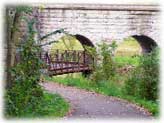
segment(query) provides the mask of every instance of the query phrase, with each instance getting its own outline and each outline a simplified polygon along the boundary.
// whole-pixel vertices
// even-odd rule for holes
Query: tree
[[[10,88],[12,85],[12,79],[10,71],[9,73],[10,68],[14,66],[15,62],[16,50],[18,44],[20,43],[23,36],[23,35],[20,28],[21,24],[20,26],[22,20],[24,16],[28,16],[24,14],[30,14],[32,12],[32,8],[25,6],[20,6],[16,7],[12,6],[7,6],[6,9],[6,31],[7,53],[7,59],[6,63],[7,69],[7,79],[6,88]],[[24,15],[22,18],[23,13]]]

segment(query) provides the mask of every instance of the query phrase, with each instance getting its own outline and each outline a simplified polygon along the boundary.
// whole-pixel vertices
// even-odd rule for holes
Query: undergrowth
[[[121,67],[127,65],[138,66],[139,65],[139,61],[140,57],[138,56],[116,56],[115,55],[114,60],[117,64],[118,67]]]
[[[41,118],[59,118],[65,116],[69,109],[69,105],[68,102],[65,101],[61,96],[57,94],[53,94],[45,92],[43,94],[43,98],[37,101],[40,102],[34,107],[36,108],[29,106],[31,105],[27,106],[24,106],[24,110],[22,110],[22,111],[19,115],[15,116],[14,116],[11,114],[5,112],[5,117],[10,119],[11,118]]]
[[[7,71],[11,73],[11,83],[9,87],[5,89],[5,96],[4,94],[5,102],[4,113],[6,118],[25,118],[48,117],[61,117],[65,115],[68,111],[69,106],[67,102],[58,95],[57,94],[53,94],[45,93],[40,84],[39,83],[41,73],[40,70],[43,64],[43,63],[39,57],[37,57],[38,53],[41,51],[40,47],[36,45],[34,38],[36,32],[33,28],[35,22],[34,19],[27,19],[27,24],[28,28],[27,37],[20,45],[18,48],[19,52],[20,60],[12,67]]]

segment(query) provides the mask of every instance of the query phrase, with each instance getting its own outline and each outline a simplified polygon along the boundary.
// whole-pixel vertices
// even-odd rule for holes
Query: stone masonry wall
[[[62,5],[58,4],[60,5],[47,5],[44,9],[39,11],[38,16],[39,20],[39,24],[38,27],[40,31],[40,35],[42,36],[57,29],[64,28],[66,28],[66,31],[70,32],[72,34],[79,34],[84,36],[90,39],[94,44],[99,42],[103,40],[105,40],[108,42],[115,40],[119,42],[124,38],[135,35],[144,35],[149,37],[156,41],[157,44],[160,44],[160,28],[159,30],[160,24],[160,11],[158,10],[158,6],[154,5],[147,5],[143,6],[139,5],[87,5],[82,5],[77,4],[73,5]],[[55,37],[52,36],[50,40],[54,40]]]

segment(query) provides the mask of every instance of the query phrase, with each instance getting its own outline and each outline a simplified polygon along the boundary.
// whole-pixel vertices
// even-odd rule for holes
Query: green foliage
[[[56,94],[44,93],[42,100],[40,100],[40,102],[38,106],[36,107],[38,107],[37,110],[34,115],[31,116],[34,117],[42,117],[40,118],[45,117],[49,117],[47,118],[54,117],[52,118],[57,117],[61,117],[65,116],[69,109],[69,105],[67,101],[66,103],[66,99],[65,101],[60,95]],[[31,114],[33,111],[34,110],[31,110]]]
[[[139,75],[134,72],[132,76],[131,74],[129,77],[125,82],[125,87],[123,88],[125,93],[128,95],[134,96],[138,96],[139,85],[138,87],[138,85],[140,78],[141,77],[137,76]]]
[[[114,61],[112,55],[113,57],[113,53],[116,47],[117,46],[115,42],[110,43],[112,44],[107,44],[103,42],[103,43],[98,45],[99,50],[99,54],[95,57],[97,57],[96,60],[100,58],[100,63],[97,63],[95,70],[92,75],[91,78],[93,81],[98,82],[104,80],[112,79],[114,77],[115,73],[116,70]]]
[[[50,117],[54,118],[61,117],[65,116],[69,109],[69,105],[60,95],[56,94],[52,94],[45,92],[44,91],[42,98],[41,98],[38,100],[35,99],[37,98],[33,98],[33,100],[36,104],[36,100],[38,103],[34,106],[32,106],[31,102],[28,103],[30,104],[23,107],[25,108],[20,111],[17,107],[17,111],[18,112],[20,112],[19,115],[17,114],[17,117],[32,118],[43,118],[47,117],[50,118]],[[7,113],[6,116],[7,118],[11,118],[16,116],[14,114],[13,116],[13,112],[10,112],[11,114]],[[11,107],[6,107],[9,108],[16,108],[16,107],[13,107],[9,106]],[[19,99],[18,102],[19,103],[21,103]],[[26,97],[27,99],[27,94]],[[20,93],[19,91],[18,93]],[[14,96],[13,98],[15,98]],[[13,106],[15,105],[11,105]],[[12,111],[11,109],[10,111]]]
[[[98,56],[98,54],[95,47],[92,47],[85,45],[84,44],[84,48],[88,54],[89,54],[94,58],[97,58]],[[96,59],[96,60],[97,60],[98,59]]]
[[[157,100],[158,98],[158,92],[159,88],[158,90],[159,80],[159,49],[155,49],[154,51],[146,55],[145,53],[144,57],[141,57],[141,61],[140,66],[142,68],[141,72],[142,76],[141,75],[142,81],[139,86],[140,88],[139,92],[142,98],[145,98],[149,100]]]
[[[86,45],[82,46],[84,47],[86,53],[90,55],[93,59],[93,63],[89,65],[93,65],[90,67],[94,67],[92,68],[94,69],[98,67],[97,64],[98,58],[98,54],[95,47],[91,47]]]
[[[140,56],[115,56],[114,59],[115,62],[118,67],[122,67],[127,65],[138,66],[140,61]]]
[[[158,92],[159,74],[159,49],[154,49],[151,53],[147,54],[144,54],[144,55],[140,57],[140,65],[135,69],[130,78],[126,81],[125,86],[127,94],[132,95],[134,95],[144,99],[156,101],[158,98]]]
[[[35,43],[34,36],[36,32],[33,29],[34,20],[30,20],[29,22],[28,20],[28,35],[27,40],[24,41],[19,49],[20,56],[20,60],[11,70],[12,75],[13,79],[13,84],[11,88],[7,90],[6,89],[5,98],[5,116],[10,117],[8,118],[15,117],[40,117],[44,116],[51,117],[49,116],[56,117],[60,117],[65,115],[69,108],[69,104],[58,95],[57,94],[53,95],[53,94],[44,93],[43,90],[39,84],[40,74],[40,70],[43,63],[37,56],[40,51],[40,47],[38,47]]]
[[[56,81],[63,84],[70,86],[77,86],[78,87],[87,89],[87,88],[92,86],[93,89],[96,85],[93,84],[92,81],[91,81],[88,79],[83,77],[81,73],[79,74],[74,75],[76,74],[70,74],[72,73],[63,75],[56,76],[52,77],[54,78],[46,77],[46,80],[52,81]]]
[[[32,7],[28,6],[16,6],[16,12],[20,12],[19,13],[23,12],[29,14],[27,13],[32,13],[32,9],[33,11]]]
[[[157,102],[147,100],[139,98],[135,96],[131,96],[123,94],[124,95],[122,95],[119,97],[127,100],[133,103],[135,103],[140,106],[145,108],[148,109],[149,112],[153,114],[151,115],[157,116],[155,117],[159,116],[159,103]]]
[[[114,51],[115,47],[115,43],[113,42],[112,44],[108,45],[104,43],[101,45],[99,45],[101,51],[100,52],[101,56],[103,57],[102,62],[102,70],[104,74],[105,79],[109,79],[115,75],[115,66],[114,62],[112,58],[112,52]]]
[[[121,94],[121,90],[117,83],[113,81],[107,80],[109,81],[105,80],[107,81],[101,81],[98,85],[98,91],[96,92],[100,93],[110,96],[120,96]]]
[[[35,32],[33,29],[33,27],[34,21],[30,21],[29,23],[28,21],[28,34],[29,34],[27,39],[21,47],[20,56],[20,62],[14,66],[11,70],[11,72],[13,79],[13,84],[11,88],[7,90],[6,95],[6,111],[7,115],[12,116],[20,116],[30,108],[34,109],[32,110],[36,110],[35,108],[38,104],[40,99],[42,98],[43,94],[42,90],[38,83],[40,76],[40,72],[39,72],[41,64],[42,64],[41,60],[37,57],[38,52],[40,51],[39,47],[35,47],[34,44],[35,44],[34,37]]]

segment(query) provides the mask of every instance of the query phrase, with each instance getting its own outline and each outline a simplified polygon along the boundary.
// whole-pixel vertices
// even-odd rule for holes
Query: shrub
[[[135,69],[131,76],[125,83],[125,89],[127,94],[137,96],[144,99],[156,101],[158,98],[158,92],[159,74],[159,49],[157,48],[158,49],[154,49],[151,53],[143,54],[144,55],[140,57],[140,62],[139,66]]]
[[[114,75],[115,77],[116,68],[115,70],[115,65],[112,55],[113,57],[113,53],[116,47],[116,43],[114,42],[110,43],[112,44],[107,44],[103,42],[103,43],[98,45],[99,51],[100,49],[99,53],[100,52],[96,57],[98,57],[95,59],[99,59],[100,57],[100,63],[97,63],[95,67],[95,70],[91,77],[92,80],[98,83],[100,81],[108,80],[109,79],[113,78]]]
[[[40,51],[39,47],[36,47],[35,45],[34,36],[35,32],[33,29],[34,20],[30,20],[30,22],[28,22],[28,36],[26,41],[22,44],[21,43],[20,52],[20,62],[16,64],[12,69],[11,67],[11,72],[13,80],[12,83],[12,87],[8,89],[7,89],[5,97],[6,104],[5,111],[6,115],[11,116],[20,116],[25,113],[28,109],[31,109],[36,110],[36,106],[38,105],[39,101],[42,97],[43,96],[43,92],[41,86],[38,84],[40,76],[40,67],[42,64],[41,60],[37,57],[38,52]]]
[[[142,80],[139,84],[139,93],[143,99],[144,98],[145,98],[149,100],[154,100],[158,99],[158,93],[159,77],[159,49],[154,49],[151,53],[147,54],[145,54],[142,58],[141,56],[141,61],[140,66],[142,70],[141,72],[142,76]]]
[[[123,89],[124,92],[129,95],[134,96],[138,96],[138,94],[139,84],[137,84],[141,81],[140,74],[138,74],[136,73],[140,70],[136,70],[138,69],[136,68],[125,82],[125,87]]]

